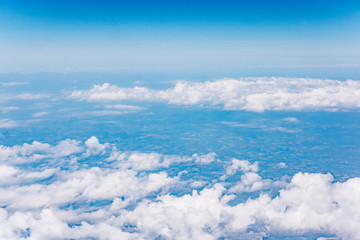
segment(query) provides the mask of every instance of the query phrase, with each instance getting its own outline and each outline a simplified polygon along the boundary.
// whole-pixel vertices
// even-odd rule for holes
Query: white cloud
[[[194,181],[190,183],[190,187],[195,189],[203,187],[205,185],[206,185],[207,182],[205,181]]]
[[[92,155],[104,154],[107,147],[109,147],[109,145],[108,143],[102,144],[99,143],[98,139],[94,136],[93,136],[86,141],[85,140],[86,152],[87,156]]]
[[[9,111],[13,110],[17,110],[20,108],[18,107],[9,106],[7,107],[1,107],[0,105],[0,111],[5,112],[3,113],[7,113]]]
[[[80,142],[73,140],[68,139],[61,141],[57,146],[52,146],[48,144],[35,141],[30,144],[26,143],[22,145],[17,145],[10,147],[0,145],[0,162],[15,163],[19,164],[23,163],[27,163],[39,161],[43,159],[51,159],[63,157],[78,153],[83,151],[83,147],[79,146]]]
[[[200,155],[200,156],[196,154],[193,154],[192,156],[195,160],[196,163],[203,164],[209,164],[213,162],[214,161],[215,161],[216,154],[212,152],[213,153],[209,153],[204,155]]]
[[[241,181],[236,184],[237,185],[232,186],[229,190],[230,193],[252,192],[257,191],[262,189],[267,185],[269,185],[271,181],[267,180],[268,181],[264,181],[261,176],[256,173],[252,172],[245,172],[241,177]]]
[[[0,101],[4,101],[19,100],[36,100],[45,98],[49,98],[51,96],[48,94],[38,94],[26,93],[23,93],[14,95],[4,94],[0,94]]]
[[[291,117],[287,117],[289,118],[284,118],[283,121],[291,122],[292,123],[296,123],[300,122],[297,118]]]
[[[15,168],[11,166],[4,165],[0,165],[0,183],[5,180],[8,179],[8,178],[13,176],[18,170]]]
[[[192,164],[197,167],[203,164],[212,164],[215,160],[216,153],[189,156],[167,155],[155,153],[119,152],[113,144],[100,142],[95,136],[84,142],[67,139],[55,145],[37,142],[10,147],[0,146],[0,239],[48,239],[67,238],[82,239],[87,238],[110,239],[212,239],[227,238],[258,239],[269,236],[310,234],[314,233],[332,235],[344,239],[360,239],[360,178],[351,178],[344,182],[336,182],[331,174],[307,173],[299,173],[293,176],[290,182],[279,184],[275,181],[264,179],[260,176],[258,163],[245,160],[232,159],[230,164],[224,163],[224,181],[229,176],[235,177],[235,182],[218,182],[216,178],[207,180],[186,180],[182,182],[182,173],[192,174],[192,168],[185,170],[180,167],[168,168],[173,164]],[[187,184],[193,192],[187,193],[177,193],[176,189],[183,184]],[[253,192],[252,198],[241,202],[236,200],[244,192]],[[46,164],[28,165],[29,161],[49,159],[54,159]],[[87,159],[88,156],[95,156],[97,166],[89,166],[94,158]],[[272,198],[264,189],[278,191]],[[70,161],[74,158],[81,161]]]
[[[38,180],[45,179],[49,178],[49,177],[53,176],[58,169],[52,168],[48,168],[44,170],[36,171],[28,171],[19,169],[12,166],[4,165],[0,165],[0,185],[19,184],[31,183]]]
[[[117,166],[121,168],[130,168],[137,171],[150,170],[154,170],[160,168],[168,168],[171,164],[188,162],[192,162],[203,165],[205,164],[209,164],[215,160],[216,154],[214,153],[210,153],[202,155],[194,154],[191,156],[167,155],[160,154],[156,153],[149,153],[127,152],[120,152],[116,150],[112,150],[110,157],[105,160],[110,161],[118,161]]]
[[[16,122],[9,119],[0,119],[0,128],[11,128],[16,127],[18,126],[18,122],[17,124]]]
[[[118,105],[107,105],[103,106],[107,109],[126,110],[135,111],[137,111],[144,110],[145,108],[139,106],[127,105],[122,105],[116,104]]]
[[[33,116],[34,117],[40,117],[44,116],[48,114],[48,112],[36,112],[38,113],[34,113]]]
[[[43,184],[32,184],[21,186],[12,186],[4,188],[0,188],[0,204],[3,208],[5,206],[11,210],[19,210],[40,209],[45,207],[52,208],[59,208],[70,203],[95,201],[104,200],[112,200],[118,197],[123,197],[129,201],[133,201],[146,196],[150,193],[160,190],[163,187],[174,183],[177,181],[167,176],[166,172],[154,173],[145,176],[137,177],[135,171],[113,169],[111,170],[95,168],[81,170],[70,172],[61,172],[57,173],[57,180],[49,185]],[[42,174],[48,177],[49,174]]]
[[[178,197],[170,195],[161,196],[155,201],[145,200],[130,212],[126,212],[125,217],[117,219],[123,224],[127,222],[135,225],[143,237],[150,236],[162,236],[169,239],[216,239],[220,237],[243,236],[260,238],[272,234],[287,234],[320,233],[333,234],[344,239],[356,239],[360,237],[360,221],[357,216],[360,212],[358,201],[360,196],[359,186],[360,178],[351,179],[343,183],[332,183],[332,176],[328,174],[307,174],[300,173],[295,175],[287,188],[280,191],[280,195],[272,199],[266,194],[261,194],[258,198],[250,199],[234,206],[229,205],[228,201],[232,199],[231,195],[223,195],[224,188],[218,184],[209,189],[205,189],[200,192],[195,191],[190,195],[185,195]],[[246,231],[250,226],[253,233]],[[351,191],[355,191],[350,195]]]
[[[254,162],[256,163],[252,164],[247,160],[240,160],[233,158],[232,161],[232,165],[228,166],[226,170],[226,174],[224,174],[221,178],[221,180],[225,180],[228,176],[234,175],[238,170],[240,170],[245,173],[250,172],[256,172],[259,170],[258,163],[259,162]]]
[[[2,86],[8,87],[20,85],[27,85],[30,83],[24,82],[3,82],[5,83],[0,83]]]
[[[281,162],[277,165],[281,168],[286,168],[287,167],[286,163],[282,162]]]
[[[74,91],[71,95],[72,98],[91,101],[119,101],[123,100],[146,101],[160,101],[180,105],[219,105],[230,110],[240,110],[262,112],[268,110],[313,110],[336,111],[340,109],[358,109],[360,106],[360,81],[347,80],[347,81],[326,80],[302,78],[274,78],[254,78],[228,79],[222,79],[210,82],[179,82],[172,88],[164,90],[155,90],[144,87],[124,88],[106,83],[102,85],[95,85],[91,90],[85,91]]]
[[[97,116],[101,116],[116,115],[120,115],[134,113],[134,111],[121,111],[105,110],[101,110],[97,111],[91,111],[87,112],[87,114]]]

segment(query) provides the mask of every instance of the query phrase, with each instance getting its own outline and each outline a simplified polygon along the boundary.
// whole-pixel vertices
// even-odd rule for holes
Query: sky
[[[226,1],[78,1],[72,0],[32,1],[0,0],[0,239],[214,239],[360,239],[360,12],[360,1]]]
[[[151,71],[193,71],[197,69],[205,71],[217,68],[224,69],[273,67],[277,68],[316,67],[326,68],[341,67],[358,67],[360,56],[360,48],[358,43],[360,39],[360,3],[356,1],[171,1],[6,1],[0,2],[0,71],[5,72],[40,71],[58,71],[62,72],[73,71],[103,71],[128,72]]]

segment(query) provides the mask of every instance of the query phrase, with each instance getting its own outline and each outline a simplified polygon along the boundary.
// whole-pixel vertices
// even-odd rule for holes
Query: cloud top
[[[88,238],[107,239],[238,239],[260,239],[268,236],[314,234],[318,236],[334,236],[344,239],[360,239],[360,219],[360,178],[351,178],[344,182],[335,182],[332,174],[308,173],[296,173],[289,182],[279,182],[261,177],[260,163],[246,160],[233,159],[229,162],[217,160],[215,153],[187,156],[152,153],[119,151],[114,144],[101,142],[94,136],[84,142],[67,139],[55,145],[34,141],[30,144],[0,147],[0,239],[57,239],[61,238],[82,239]],[[188,179],[182,175],[192,174],[203,166],[209,167],[215,163],[224,165],[216,170],[224,177],[209,175],[210,179]],[[247,192],[254,193],[253,197],[243,201],[232,201]],[[193,166],[185,171],[178,164]],[[274,195],[268,194],[277,191]]]
[[[334,111],[346,109],[358,109],[360,106],[360,81],[346,80],[348,81],[327,80],[304,78],[279,78],[274,77],[270,78],[249,78],[233,79],[227,78],[214,81],[198,82],[178,82],[174,87],[163,90],[156,90],[145,87],[124,88],[106,83],[102,85],[94,85],[92,89],[76,91],[72,92],[71,98],[90,101],[105,101],[103,102],[130,100],[136,101],[159,102],[165,102],[169,104],[184,105],[215,106],[221,106],[225,109],[230,110],[240,110],[260,112],[275,110],[273,111],[289,110],[293,111],[306,110],[311,110]]]

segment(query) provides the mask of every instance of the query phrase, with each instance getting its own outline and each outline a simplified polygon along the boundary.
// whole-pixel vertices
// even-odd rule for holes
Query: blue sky
[[[62,0],[33,1],[0,0],[0,239],[264,239],[360,239],[360,25],[359,1],[184,1],[89,1]]]
[[[357,44],[360,40],[360,3],[356,1],[198,1],[133,1],[129,2],[115,1],[0,1],[0,57],[1,71],[139,71],[155,69],[159,71],[178,71],[196,68],[205,70],[214,68],[261,67],[268,66],[281,67],[318,66],[322,67],[347,66],[357,66],[360,58],[360,48]]]

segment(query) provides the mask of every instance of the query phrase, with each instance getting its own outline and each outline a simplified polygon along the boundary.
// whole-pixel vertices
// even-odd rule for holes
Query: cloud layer
[[[251,78],[231,79],[227,78],[214,81],[200,82],[179,82],[172,88],[164,90],[155,90],[145,87],[123,88],[106,83],[102,85],[96,85],[91,89],[86,91],[82,90],[72,92],[71,98],[90,101],[120,101],[124,100],[143,101],[155,101],[181,105],[221,106],[225,109],[232,110],[240,110],[262,112],[268,110],[316,110],[333,111],[351,109],[358,109],[360,106],[360,81],[349,80],[345,81],[328,80],[301,78],[274,78]]]
[[[217,239],[221,238],[242,239],[257,239],[268,236],[314,234],[318,236],[335,236],[345,239],[360,239],[360,178],[351,178],[344,182],[335,182],[331,174],[309,173],[299,173],[293,176],[290,181],[277,181],[260,177],[260,163],[245,160],[233,159],[229,162],[218,160],[215,153],[187,156],[121,151],[112,143],[101,143],[95,136],[84,142],[68,139],[60,142],[56,145],[37,142],[21,145],[0,147],[0,239],[52,239],[63,238],[82,239],[87,238],[110,239]],[[187,180],[186,176],[202,166],[222,163],[224,167],[216,170],[222,174],[207,180],[191,178]],[[252,198],[239,202],[239,197],[250,192],[254,194]]]

